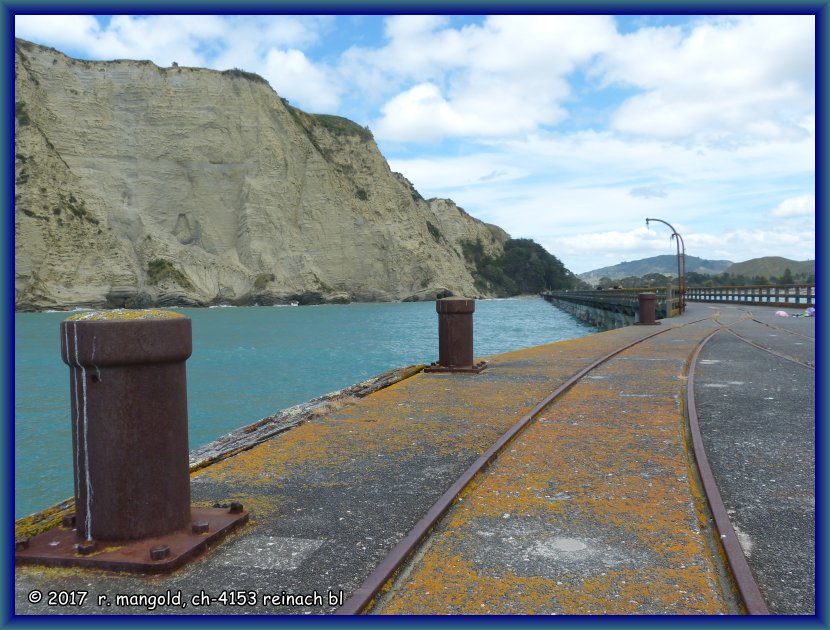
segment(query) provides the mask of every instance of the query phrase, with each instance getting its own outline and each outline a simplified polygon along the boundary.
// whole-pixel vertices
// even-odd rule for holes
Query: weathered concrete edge
[[[256,446],[292,428],[346,407],[360,399],[420,373],[426,365],[417,364],[388,371],[350,386],[312,399],[306,402],[293,406],[229,433],[208,444],[193,450],[189,456],[190,474]],[[50,507],[15,521],[15,538],[32,537],[59,524],[64,516],[74,511],[75,498],[68,498]]]
[[[612,330],[629,326],[634,324],[637,318],[637,312],[621,305],[617,310],[596,308],[588,305],[574,303],[549,296],[544,298],[553,306],[569,314],[582,322],[590,324],[604,330]]]
[[[364,397],[408,378],[420,372],[426,366],[419,364],[392,370],[370,378],[351,386],[320,396],[298,405],[293,406],[250,425],[235,430],[206,445],[194,450],[190,454],[190,473],[243,451],[252,448],[276,435],[305,422],[343,408]]]

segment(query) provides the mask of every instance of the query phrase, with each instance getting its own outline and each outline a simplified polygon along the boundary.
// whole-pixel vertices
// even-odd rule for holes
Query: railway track
[[[311,612],[349,614],[759,614],[765,604],[777,614],[811,614],[810,565],[815,557],[809,530],[814,483],[810,400],[815,387],[804,361],[813,358],[812,347],[797,335],[777,334],[781,325],[810,334],[810,321],[780,322],[769,314],[740,312],[735,308],[697,307],[701,310],[651,328],[637,327],[493,357],[491,368],[480,377],[418,375],[316,422],[301,424],[281,437],[200,470],[194,477],[194,495],[199,501],[227,495],[229,486],[256,512],[255,527],[170,582],[141,582],[108,573],[85,576],[93,598],[171,585],[185,589],[282,588],[295,593],[313,592],[325,580],[348,598],[338,610],[331,600]],[[23,568],[16,571],[17,610],[40,615],[44,610],[25,599],[30,589],[72,589],[79,576],[56,572],[46,575]],[[716,518],[718,483],[703,483],[700,462],[711,463],[730,513]],[[773,483],[765,465],[791,470],[800,489]],[[774,573],[762,565],[770,543],[787,556]],[[691,419],[699,412],[707,450],[695,449]],[[752,571],[740,566],[741,547],[728,529],[731,520],[750,559]],[[807,579],[795,584],[788,572],[796,563]],[[776,414],[788,404],[800,411],[781,421]],[[259,605],[244,612],[274,614],[275,609]],[[719,438],[726,427],[737,440]],[[796,519],[778,521],[785,509]],[[106,611],[88,607],[79,614]],[[696,367],[698,399],[694,400]]]
[[[704,345],[718,333],[726,332],[754,347],[791,361],[812,367],[794,357],[787,356],[756,343],[732,330],[737,322],[725,325],[708,317],[671,327],[667,326],[612,351],[577,372],[543,399],[488,448],[445,492],[407,534],[384,558],[344,604],[336,610],[336,614],[359,614],[367,610],[381,591],[427,539],[431,532],[464,490],[492,464],[552,403],[578,383],[608,361],[634,347],[648,342],[656,337],[685,327],[715,323],[716,327],[698,343],[686,367],[687,379],[685,394],[686,421],[691,434],[694,457],[710,511],[719,535],[719,540],[729,571],[744,609],[749,614],[770,614],[730,522],[703,447],[694,399],[695,363]]]

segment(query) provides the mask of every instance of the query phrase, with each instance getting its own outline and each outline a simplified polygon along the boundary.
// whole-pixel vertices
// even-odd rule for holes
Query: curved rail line
[[[776,330],[800,337],[814,341],[816,340],[815,336],[806,335],[803,333],[797,332],[788,328],[781,328],[781,326],[777,326],[768,322],[763,322],[759,319],[752,317],[752,321],[757,323],[762,324],[768,328],[772,328]],[[751,316],[751,312],[747,311]]]
[[[686,390],[686,406],[694,454],[706,497],[720,537],[720,543],[726,556],[734,581],[748,613],[752,615],[766,615],[770,614],[730,520],[716,481],[712,472],[704,447],[695,405],[694,390],[696,365],[699,355],[705,344],[719,332],[725,329],[734,334],[727,326],[715,330],[698,345],[690,361]]]
[[[361,613],[372,601],[396,572],[413,553],[469,483],[495,460],[507,446],[559,396],[569,389],[587,374],[613,357],[634,346],[666,332],[711,319],[702,318],[674,327],[667,327],[621,347],[605,355],[579,371],[557,388],[520,419],[474,462],[432,506],[410,531],[384,558],[348,600],[334,612],[339,615],[352,615]],[[719,501],[720,511],[714,521],[720,532],[730,531],[722,541],[726,559],[746,608],[750,614],[769,614],[740,547],[734,548],[737,541],[703,450],[692,397],[690,407],[688,399],[687,407],[694,416],[696,431],[692,432],[694,444],[700,442],[700,447],[695,446],[695,455],[702,478],[707,479],[703,487],[710,506]],[[701,347],[716,333],[726,327],[721,325],[699,344],[694,354],[690,368],[689,382],[693,384],[692,371]],[[702,473],[705,466],[707,477]],[[687,399],[689,390],[687,382]]]
[[[784,359],[811,369],[815,370],[815,365],[812,363],[804,361],[776,351],[756,343],[749,339],[739,334],[727,326],[726,328],[728,332],[737,338],[752,346],[783,359]]]
[[[792,335],[815,341],[815,336],[806,335],[802,333],[784,328],[753,318],[751,320],[768,327],[773,329],[787,333]]]
[[[770,328],[807,339],[815,341],[815,336],[811,336],[772,324],[759,320],[752,316],[754,314],[748,309],[739,308],[738,310],[740,310],[748,314],[750,320]]]

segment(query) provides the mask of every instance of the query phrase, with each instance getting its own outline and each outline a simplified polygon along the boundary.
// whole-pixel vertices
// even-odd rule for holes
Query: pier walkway
[[[361,399],[341,401],[340,408],[284,432],[255,447],[192,473],[192,501],[204,507],[240,501],[252,520],[229,539],[194,562],[164,577],[146,577],[85,569],[16,567],[16,614],[308,614],[354,612],[374,614],[741,614],[747,609],[720,550],[726,536],[738,536],[765,603],[771,613],[812,614],[815,610],[814,318],[775,318],[770,308],[689,304],[686,313],[655,326],[631,326],[582,338],[489,357],[487,369],[478,375],[419,373]],[[700,481],[687,420],[687,385],[690,363],[701,343],[715,332],[699,354],[693,397],[711,468],[736,531],[725,534],[715,527]],[[493,462],[460,486],[456,480],[508,431],[523,419],[523,427],[489,458]],[[82,605],[61,607],[47,605],[48,591],[88,592]],[[391,563],[388,555],[405,544],[432,511],[423,540]],[[307,596],[307,606],[285,606],[286,594]],[[124,594],[157,596],[154,606],[147,600],[118,598]],[[573,383],[546,404],[553,392],[573,379]]]

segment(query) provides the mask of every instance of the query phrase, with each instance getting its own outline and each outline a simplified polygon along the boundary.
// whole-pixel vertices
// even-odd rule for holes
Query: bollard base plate
[[[220,542],[225,537],[248,521],[249,515],[247,511],[234,513],[225,508],[213,508],[191,507],[191,522],[208,523],[208,532],[195,534],[191,523],[184,528],[165,535],[130,541],[97,541],[96,550],[82,556],[77,548],[84,541],[73,528],[56,527],[31,538],[25,548],[15,552],[16,565],[39,565],[63,567],[80,567],[148,574],[159,574],[171,572]],[[151,559],[151,550],[161,546],[169,546],[169,554],[158,560]]]
[[[481,372],[487,367],[487,363],[484,360],[471,366],[443,366],[437,363],[434,363],[424,368],[423,372],[436,373],[472,373],[476,374]]]

